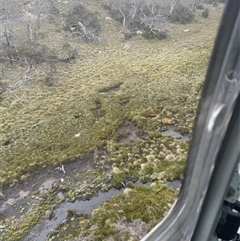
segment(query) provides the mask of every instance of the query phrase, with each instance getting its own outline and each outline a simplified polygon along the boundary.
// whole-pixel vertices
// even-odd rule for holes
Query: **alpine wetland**
[[[225,5],[223,0],[84,0],[0,0],[0,215],[0,241],[138,241],[166,216],[178,196],[197,110],[205,75],[221,17]]]

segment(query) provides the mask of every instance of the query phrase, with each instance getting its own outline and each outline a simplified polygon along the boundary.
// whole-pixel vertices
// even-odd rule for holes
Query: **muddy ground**
[[[24,241],[45,241],[50,233],[55,230],[71,216],[69,213],[74,211],[74,215],[85,215],[90,217],[93,210],[105,201],[123,192],[126,187],[126,183],[122,182],[122,187],[117,189],[111,184],[111,176],[105,183],[109,182],[110,184],[107,189],[97,188],[94,191],[94,183],[92,187],[93,192],[87,196],[83,197],[75,197],[72,200],[66,193],[69,187],[66,183],[77,183],[86,181],[84,173],[94,171],[94,157],[93,153],[89,153],[82,158],[74,160],[71,162],[58,167],[44,168],[35,172],[29,179],[23,180],[14,187],[4,189],[1,197],[0,204],[1,220],[5,220],[0,227],[2,233],[7,228],[11,221],[17,220],[21,220],[27,213],[32,211],[32,207],[44,204],[45,208],[38,213],[38,222],[31,227],[19,240]],[[119,142],[128,145],[136,141],[140,138],[138,134],[139,129],[132,123],[128,121],[116,131],[124,135],[119,140]],[[167,125],[160,128],[165,135],[169,135],[173,138],[181,138],[184,142],[189,138],[178,133],[173,126]],[[181,179],[170,181],[166,181],[166,184],[175,189],[179,189],[181,184]],[[46,203],[42,202],[50,195],[52,195],[51,201]],[[141,182],[137,182],[133,185],[145,185],[150,186],[151,183],[142,184]],[[107,155],[106,150],[102,149],[100,152],[101,155]],[[75,176],[76,173],[83,177]],[[91,176],[89,180],[93,179]]]

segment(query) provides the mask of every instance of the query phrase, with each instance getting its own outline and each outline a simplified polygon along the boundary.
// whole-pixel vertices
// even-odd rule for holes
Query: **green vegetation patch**
[[[144,186],[138,186],[134,189],[125,189],[124,194],[119,195],[115,197],[110,201],[108,201],[103,204],[98,208],[93,211],[90,221],[93,225],[97,225],[97,229],[93,231],[94,240],[103,240],[110,236],[119,236],[115,229],[113,224],[122,219],[122,218],[126,218],[127,222],[132,222],[133,220],[140,219],[144,222],[149,224],[149,228],[154,226],[157,223],[165,216],[169,209],[169,203],[171,204],[176,197],[177,192],[165,185],[159,182],[152,184],[151,188]]]
[[[110,200],[103,203],[97,209],[93,210],[92,215],[88,217],[81,214],[79,215],[75,214],[71,217],[68,217],[68,221],[64,224],[60,225],[57,230],[50,234],[51,240],[64,240],[78,237],[77,240],[91,240],[95,241],[102,240],[106,240],[111,237],[115,240],[139,240],[140,237],[144,235],[166,215],[175,199],[177,195],[177,192],[160,181],[151,184],[151,187],[143,186],[136,186],[134,189],[126,188],[123,194],[120,194],[114,197]]]
[[[132,48],[128,51],[123,50],[121,39],[112,33],[106,43],[81,44],[82,52],[78,58],[69,63],[60,62],[56,64],[56,73],[53,74],[54,83],[51,87],[44,84],[46,68],[44,64],[38,66],[38,70],[30,72],[27,84],[11,93],[6,93],[1,103],[0,128],[1,143],[0,150],[1,159],[0,176],[0,184],[16,184],[22,175],[46,166],[57,166],[62,163],[74,160],[100,146],[104,146],[108,140],[114,138],[117,128],[121,126],[127,118],[133,121],[139,127],[141,132],[157,131],[157,127],[167,117],[185,133],[190,135],[198,101],[198,92],[204,78],[205,69],[207,65],[216,29],[219,13],[215,12],[215,15],[205,19],[201,18],[198,22],[183,26],[177,25],[172,25],[175,29],[175,37],[160,41],[132,38]],[[155,118],[148,118],[143,114],[150,108],[156,109],[158,113]],[[17,80],[20,66],[10,72],[8,77]],[[104,93],[100,92],[114,86],[120,86],[120,90]],[[102,21],[103,26],[102,35],[108,32],[107,23]],[[185,27],[190,29],[188,36],[184,31]],[[207,20],[212,27],[206,27]],[[46,40],[50,39],[51,33]]]

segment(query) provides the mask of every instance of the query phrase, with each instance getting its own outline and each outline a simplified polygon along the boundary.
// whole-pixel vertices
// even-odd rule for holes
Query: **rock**
[[[185,29],[184,32],[190,32],[190,30],[189,29]]]

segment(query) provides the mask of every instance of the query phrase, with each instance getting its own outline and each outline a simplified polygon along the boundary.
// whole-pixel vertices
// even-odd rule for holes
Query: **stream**
[[[71,209],[75,211],[76,211],[77,214],[82,213],[89,215],[93,212],[92,211],[104,201],[109,199],[118,194],[122,193],[123,190],[112,189],[107,192],[103,193],[102,192],[98,192],[98,196],[92,198],[88,201],[81,201],[77,200],[73,203],[67,202],[63,203],[55,210],[54,211],[55,217],[51,220],[48,219],[40,220],[38,224],[33,227],[28,235],[24,237],[23,241],[44,241],[47,239],[47,235],[53,230],[57,228],[67,217],[67,211]],[[59,197],[61,197],[63,193],[58,193]]]
[[[67,180],[67,176],[71,176],[74,170],[92,170],[93,156],[94,155],[90,154],[65,166],[64,173],[55,170],[53,171],[45,171],[43,177],[41,172],[28,180],[28,181],[12,189],[6,190],[6,198],[0,199],[0,211],[7,217],[15,217],[17,220],[22,214],[21,209],[23,213],[27,212],[29,208],[25,203],[31,202],[35,202],[38,200],[32,194],[34,190],[40,192],[38,193],[47,195],[52,188],[54,182],[63,178]],[[78,214],[82,214],[91,215],[92,211],[96,208],[103,202],[110,199],[114,196],[123,192],[123,189],[119,190],[115,189],[111,189],[107,192],[101,192],[99,191],[97,195],[86,201],[81,200],[77,200],[74,202],[68,202],[66,201],[59,205],[53,212],[52,218],[42,217],[34,227],[30,228],[29,233],[22,237],[21,241],[46,241],[48,234],[55,229],[68,218],[68,211],[73,210]],[[119,133],[127,131],[127,135],[120,140],[127,145],[128,145],[132,142],[136,141],[138,128],[129,123],[125,123],[125,125],[117,130]],[[185,141],[189,141],[189,137],[183,135],[175,129],[175,126],[167,125],[160,131],[165,135]],[[182,180],[175,180],[172,182],[165,181],[167,182],[165,183],[175,189],[179,189]],[[57,195],[59,199],[64,199],[64,195],[60,190]],[[138,182],[134,185],[141,185],[143,184]],[[151,185],[149,183],[144,185]]]

